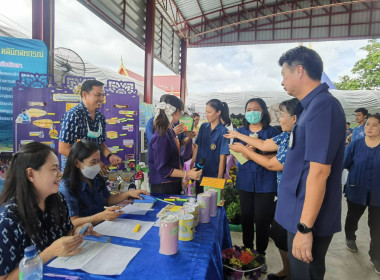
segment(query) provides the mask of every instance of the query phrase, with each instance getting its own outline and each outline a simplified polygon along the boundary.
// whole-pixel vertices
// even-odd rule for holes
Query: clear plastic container
[[[38,254],[37,250],[34,246],[30,246],[24,249],[24,258],[20,261],[19,266],[19,280],[42,280],[43,278],[43,266],[42,261],[39,255]]]

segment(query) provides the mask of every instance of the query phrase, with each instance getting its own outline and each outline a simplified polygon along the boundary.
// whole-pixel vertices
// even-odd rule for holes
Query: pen
[[[90,222],[86,224],[87,225],[83,227],[79,232],[80,235],[84,235],[88,228],[91,224]]]
[[[174,199],[168,198],[164,198],[164,201],[168,201],[173,202],[176,200]]]
[[[82,278],[78,276],[76,276],[66,275],[50,273],[44,273],[44,276],[55,278],[62,278],[68,280],[79,280]]]
[[[170,204],[175,205],[175,203],[169,202],[159,198],[155,198],[159,201],[160,201]]]

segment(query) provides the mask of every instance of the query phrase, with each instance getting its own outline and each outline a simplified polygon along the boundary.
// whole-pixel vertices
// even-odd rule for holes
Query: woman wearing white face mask
[[[59,191],[64,195],[67,202],[72,223],[76,226],[89,222],[96,224],[105,220],[113,220],[123,214],[118,206],[106,208],[104,211],[104,206],[111,206],[116,204],[131,197],[141,199],[140,194],[150,194],[142,190],[133,190],[115,195],[111,195],[106,187],[104,179],[98,174],[100,171],[100,152],[97,145],[90,141],[83,140],[76,143],[72,146],[62,178],[60,185]]]

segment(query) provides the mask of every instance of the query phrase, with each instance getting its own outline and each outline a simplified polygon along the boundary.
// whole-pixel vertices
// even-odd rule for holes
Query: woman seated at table
[[[80,227],[74,229],[68,214],[68,209],[64,197],[58,191],[61,173],[57,156],[49,146],[36,142],[32,142],[22,147],[20,151],[13,156],[7,175],[3,191],[0,197],[0,253],[0,279],[18,279],[18,265],[24,254],[24,249],[34,244],[44,264],[55,257],[63,257],[75,255],[81,250],[78,246],[82,243],[83,237],[78,234]],[[87,229],[86,234],[92,234],[96,235],[91,226]]]
[[[67,202],[72,223],[76,226],[89,222],[96,224],[105,220],[109,221],[117,218],[124,213],[120,211],[121,207],[117,206],[112,206],[129,198],[136,198],[141,199],[140,194],[150,194],[143,190],[132,190],[114,195],[111,195],[105,184],[105,180],[99,175],[100,167],[100,152],[96,144],[88,140],[82,140],[75,143],[71,148],[60,186],[59,190],[64,195]]]
[[[188,178],[197,180],[200,178],[202,171],[196,171],[195,168],[187,172],[182,170],[182,167],[180,161],[180,145],[171,126],[178,122],[181,116],[184,106],[181,100],[174,96],[171,95],[166,97],[164,102],[160,102],[155,109],[154,126],[154,133],[150,142],[149,167],[149,177],[151,185],[151,193],[180,194],[182,189],[181,178],[184,185],[187,185]]]

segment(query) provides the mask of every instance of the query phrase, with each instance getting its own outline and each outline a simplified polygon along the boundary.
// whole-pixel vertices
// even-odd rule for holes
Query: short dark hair
[[[197,117],[201,117],[200,116],[198,113],[194,112],[195,113],[192,113],[191,117],[193,118]]]
[[[266,104],[264,100],[260,98],[250,98],[246,103],[245,107],[245,111],[246,111],[248,104],[252,102],[255,102],[259,104],[262,110],[262,117],[260,122],[265,130],[268,126],[269,128],[270,120],[271,122],[269,112]],[[243,121],[243,126],[247,129],[248,129],[250,124],[249,123],[244,116],[242,123]]]
[[[357,109],[356,108],[355,113],[360,112],[365,116],[368,116],[368,110],[362,107]]]
[[[221,111],[220,118],[222,120],[223,120],[225,126],[229,126],[231,124],[231,120],[229,114],[229,108],[226,102],[222,102],[218,99],[211,99],[205,104],[215,109],[217,111],[215,112]]]
[[[95,85],[96,86],[104,86],[104,83],[101,82],[97,80],[87,80],[82,84],[81,91],[81,96],[83,96],[83,92],[85,92],[89,93]]]
[[[284,109],[292,116],[296,115],[296,110],[299,103],[299,100],[296,98],[292,98],[292,99],[281,102],[279,106],[279,110],[282,111]]]
[[[323,68],[323,62],[321,58],[317,52],[311,49],[307,48],[303,46],[299,46],[289,50],[282,55],[279,60],[279,65],[282,66],[285,62],[290,66],[302,65],[305,70],[310,78],[314,80],[320,81],[322,76]]]
[[[346,122],[347,125],[350,125],[350,122]]]

